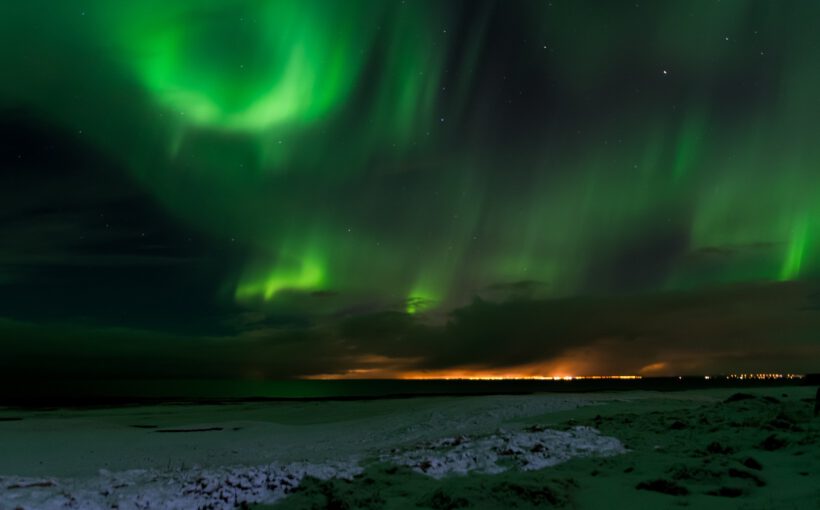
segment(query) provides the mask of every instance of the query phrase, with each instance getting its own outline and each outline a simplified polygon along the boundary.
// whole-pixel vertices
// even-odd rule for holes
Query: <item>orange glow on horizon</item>
[[[596,375],[535,375],[528,373],[522,373],[510,372],[500,373],[464,370],[409,372],[400,372],[378,369],[355,369],[337,374],[320,374],[303,377],[303,379],[312,380],[390,379],[395,380],[446,380],[497,381],[509,380],[560,381],[595,380],[639,380],[646,377],[638,374]],[[805,378],[804,374],[780,373],[733,373],[721,375],[710,375],[698,376],[708,380],[716,379],[735,380],[777,380],[784,379],[791,380]],[[680,380],[684,376],[675,376]]]
[[[372,353],[355,356],[350,359],[350,368],[342,371],[310,375],[301,378],[309,380],[347,380],[364,379],[379,380],[526,380],[539,381],[608,380],[635,380],[657,377],[689,377],[698,374],[697,367],[666,361],[658,361],[640,366],[628,367],[607,366],[606,362],[587,350],[579,350],[546,362],[538,362],[501,368],[490,368],[478,365],[471,365],[435,370],[425,370],[416,368],[423,360],[417,357],[390,357]],[[802,375],[792,373],[727,371],[721,374],[702,371],[699,376],[708,380],[761,380],[800,379]]]
[[[393,373],[377,370],[352,370],[339,374],[322,374],[305,377],[306,379],[323,380],[362,379],[428,380],[485,380],[489,381],[502,380],[533,380],[556,381],[591,380],[633,380],[642,379],[641,375],[566,375],[562,374],[552,375],[535,375],[528,373],[500,373],[463,370],[455,370],[435,372],[403,372]]]
[[[478,365],[472,365],[436,370],[422,370],[415,368],[421,360],[417,358],[392,358],[373,354],[361,355],[351,360],[351,367],[344,371],[312,375],[303,378],[318,380],[371,379],[419,380],[542,380],[546,381],[595,380],[619,380],[640,379],[646,374],[636,373],[622,373],[608,374],[599,372],[603,365],[595,360],[590,360],[589,352],[581,352],[545,362],[538,362],[501,368],[490,368]]]
[[[582,376],[517,376],[513,375],[509,376],[482,376],[409,376],[399,378],[402,380],[539,380],[552,381],[593,380],[630,380],[641,379],[643,376],[635,375],[604,375]]]

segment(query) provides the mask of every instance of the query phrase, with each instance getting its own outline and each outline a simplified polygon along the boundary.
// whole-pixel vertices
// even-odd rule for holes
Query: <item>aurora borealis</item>
[[[820,193],[820,146],[817,142],[820,80],[820,3],[752,1],[635,1],[195,0],[129,2],[32,0],[0,6],[0,48],[7,73],[0,85],[2,136],[0,283],[0,338],[10,349],[4,369],[112,375],[217,377],[378,376],[456,371],[529,375],[625,373],[668,374],[740,370],[809,371],[820,358]],[[74,366],[57,368],[52,358],[67,358]]]

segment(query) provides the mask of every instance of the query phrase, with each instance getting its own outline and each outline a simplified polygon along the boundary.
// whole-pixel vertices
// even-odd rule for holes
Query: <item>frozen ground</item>
[[[564,432],[534,426],[518,431],[499,430],[495,433],[476,437],[462,436],[448,437],[402,449],[397,447],[379,457],[381,462],[409,467],[415,471],[438,479],[450,475],[464,475],[474,472],[491,474],[504,472],[509,469],[534,470],[555,465],[573,458],[595,455],[608,456],[625,453],[626,449],[617,438],[601,436],[594,428],[580,426]]]
[[[81,410],[47,410],[22,413],[7,410],[0,414],[0,460],[0,485],[7,489],[0,499],[0,508],[142,508],[233,508],[241,502],[274,502],[295,488],[306,474],[323,480],[334,477],[351,478],[370,462],[393,457],[397,464],[432,463],[430,474],[507,469],[498,459],[549,465],[574,455],[618,452],[618,440],[601,438],[592,431],[562,432],[495,432],[502,423],[596,403],[600,398],[573,396],[491,396],[463,398],[426,398],[393,400],[247,403],[220,405],[173,405]],[[537,441],[549,441],[541,453],[511,454]],[[460,445],[448,449],[443,446],[449,438],[459,437]]]
[[[271,464],[260,466],[234,466],[205,469],[197,466],[168,470],[157,469],[116,472],[101,471],[98,476],[78,478],[36,477],[1,477],[0,481],[7,489],[2,503],[10,508],[29,508],[47,510],[69,508],[106,509],[117,508],[123,510],[157,508],[180,509],[231,509],[254,503],[273,503],[295,490],[306,476],[321,480],[340,479],[351,480],[376,460],[370,456],[334,462],[312,463]],[[380,455],[378,461],[408,466],[420,473],[437,478],[453,474],[467,475],[471,472],[498,473],[514,468],[533,470],[557,464],[578,456],[615,455],[626,451],[617,439],[600,436],[595,430],[587,427],[577,427],[570,431],[530,430],[515,432],[504,431],[477,437],[460,436],[441,439],[412,448],[397,449]]]
[[[102,469],[115,472],[137,469],[169,470],[197,465],[205,469],[229,465],[261,465],[277,463],[340,461],[366,452],[408,445],[456,434],[486,434],[511,421],[571,409],[616,398],[599,396],[545,395],[541,396],[496,396],[457,398],[446,397],[350,401],[260,402],[217,405],[173,405],[125,407],[106,409],[28,411],[24,414],[12,410],[0,411],[0,475],[79,477],[94,476]],[[5,418],[24,417],[23,421],[1,421]]]
[[[725,508],[809,508],[820,501],[820,491],[809,482],[818,479],[818,419],[811,419],[810,388],[788,388],[788,398],[778,389],[760,390],[751,398],[725,402],[732,389],[660,394],[641,392],[610,394],[416,398],[396,400],[250,403],[219,405],[170,405],[108,409],[20,411],[0,409],[0,509],[105,508],[230,508],[278,502],[288,508],[406,508],[477,508],[563,506],[574,508],[606,508],[612,494],[655,508],[686,506]]]

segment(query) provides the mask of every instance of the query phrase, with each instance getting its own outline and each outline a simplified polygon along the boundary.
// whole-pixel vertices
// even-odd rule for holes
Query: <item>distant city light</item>
[[[790,380],[799,379],[803,379],[805,376],[801,374],[794,374],[788,373],[784,374],[778,373],[739,373],[735,374],[730,374],[725,376],[726,379],[739,380],[772,380],[785,379]]]
[[[580,376],[563,375],[555,376],[542,376],[520,375],[511,374],[509,375],[470,375],[466,374],[448,375],[421,375],[414,374],[410,375],[406,375],[401,379],[413,379],[417,380],[421,379],[444,380],[531,380],[554,381],[596,380],[633,380],[642,379],[643,377],[639,375],[602,375]]]

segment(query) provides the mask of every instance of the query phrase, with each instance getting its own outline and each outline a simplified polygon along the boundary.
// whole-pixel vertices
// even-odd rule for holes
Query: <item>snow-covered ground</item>
[[[45,478],[1,477],[0,482],[5,489],[0,508],[17,508],[51,510],[73,508],[93,510],[119,509],[124,510],[151,509],[232,509],[248,503],[269,503],[277,501],[296,488],[305,476],[326,479],[336,477],[349,478],[362,470],[354,463],[316,464],[295,463],[286,465],[271,464],[266,466],[236,466],[213,469],[194,468],[170,470],[132,470],[114,473],[103,471],[96,477],[78,478]]]
[[[6,488],[1,504],[3,508],[15,508],[51,510],[74,508],[97,510],[112,509],[129,510],[161,508],[178,510],[201,509],[227,510],[253,503],[273,503],[292,492],[306,476],[325,480],[333,478],[349,479],[363,471],[372,458],[364,460],[353,458],[344,461],[321,463],[270,464],[261,466],[235,466],[207,469],[196,466],[186,469],[160,470],[132,470],[114,473],[103,470],[98,476],[82,478],[23,477],[0,477],[0,485]],[[569,431],[541,430],[503,431],[479,437],[458,436],[445,438],[413,447],[381,453],[377,458],[380,462],[406,465],[421,473],[437,478],[453,474],[467,475],[471,472],[497,473],[512,468],[531,470],[551,466],[578,456],[601,455],[615,455],[626,451],[617,439],[601,436],[592,428],[578,427]]]
[[[117,508],[122,510],[149,508],[233,508],[240,503],[274,502],[290,492],[307,475],[321,479],[334,477],[351,478],[372,462],[390,462],[407,465],[436,478],[451,473],[494,472],[513,467],[533,469],[558,463],[574,456],[596,454],[609,455],[624,451],[617,439],[601,437],[593,429],[581,428],[572,431],[524,430],[519,421],[601,402],[604,396],[542,395],[534,396],[498,396],[355,401],[243,403],[220,405],[173,405],[103,409],[31,411],[0,411],[0,451],[0,509]],[[510,424],[518,428],[498,429]]]
[[[382,461],[410,467],[417,472],[437,478],[455,474],[464,475],[474,471],[482,473],[499,473],[510,469],[535,470],[555,465],[573,458],[593,455],[608,456],[625,453],[626,449],[617,438],[601,436],[594,428],[578,426],[568,431],[545,429],[539,427],[518,431],[500,430],[496,433],[478,437],[457,436],[444,438],[407,449],[396,449],[380,457]]]
[[[492,509],[510,503],[520,508],[539,508],[546,499],[553,507],[606,508],[615,498],[628,506],[662,508],[683,505],[728,508],[807,508],[820,503],[820,490],[810,483],[820,468],[820,418],[812,418],[813,388],[773,388],[737,398],[730,389],[660,393],[635,392],[599,394],[415,398],[360,401],[262,402],[215,405],[182,405],[138,406],[103,409],[0,410],[0,510],[33,509],[226,509],[279,501],[289,508],[322,508],[334,498],[353,509],[368,497],[368,508],[381,508],[379,501],[431,508],[455,508],[466,505]]]
[[[529,396],[492,396],[457,398],[448,397],[351,401],[261,402],[214,405],[165,405],[76,410],[64,409],[24,412],[0,409],[0,475],[79,477],[94,476],[102,469],[114,472],[142,469],[169,470],[197,465],[207,469],[229,465],[265,465],[275,462],[286,464],[296,462],[320,463],[346,460],[366,453],[433,440],[449,435],[490,433],[510,422],[572,409],[609,400],[615,397],[564,395],[533,395]],[[4,416],[25,418],[20,421],[2,421]]]

